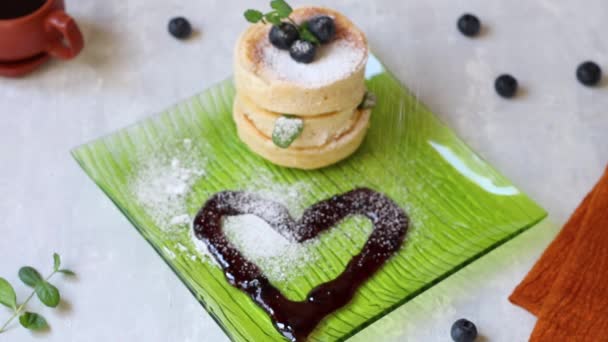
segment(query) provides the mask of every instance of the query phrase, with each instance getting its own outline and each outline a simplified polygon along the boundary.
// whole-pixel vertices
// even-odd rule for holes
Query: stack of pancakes
[[[359,108],[366,93],[364,80],[368,51],[366,36],[344,16],[330,9],[314,7],[295,9],[290,18],[299,24],[318,15],[328,15],[334,19],[336,27],[336,36],[330,43],[319,46],[315,60],[309,64],[301,64],[291,58],[288,51],[280,50],[270,44],[268,36],[271,25],[256,24],[249,27],[240,38],[236,46],[235,61],[235,82],[237,93],[233,113],[239,136],[249,148],[266,159],[278,165],[302,169],[316,169],[335,163],[349,156],[360,146],[369,125],[370,109]],[[288,147],[283,148],[274,144],[272,136],[277,120],[285,115],[300,119],[303,126],[301,133]]]

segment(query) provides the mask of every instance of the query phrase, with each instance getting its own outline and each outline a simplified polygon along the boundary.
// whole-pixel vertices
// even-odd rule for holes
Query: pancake
[[[273,163],[282,166],[301,169],[315,169],[331,165],[351,155],[361,144],[364,138],[369,125],[371,110],[368,109],[356,110],[356,120],[354,125],[349,131],[321,146],[304,148],[291,146],[285,149],[277,147],[273,142],[271,138],[263,133],[255,127],[252,121],[247,118],[240,106],[235,106],[233,112],[234,119],[236,123],[238,134],[241,140],[254,152]]]
[[[322,146],[337,138],[353,128],[358,115],[357,107],[353,107],[343,111],[314,116],[302,116],[298,117],[304,122],[302,133],[291,145],[291,147],[317,147]],[[236,98],[234,106],[239,108],[238,110],[243,112],[256,129],[266,136],[272,136],[276,120],[282,116],[281,114],[268,111],[258,106],[250,99],[239,93]]]
[[[359,104],[365,93],[365,67],[368,56],[368,49],[366,37],[349,19],[337,12],[330,9],[318,7],[306,7],[294,10],[291,17],[298,23],[319,15],[327,15],[334,18],[336,26],[336,36],[331,42],[320,46],[314,61],[309,64],[298,63],[291,58],[288,51],[280,50],[271,45],[267,38],[271,25],[259,24],[251,25],[241,36],[236,45],[234,69],[235,73],[235,85],[238,92],[254,100],[258,106],[272,112],[303,116],[312,116],[352,109]]]

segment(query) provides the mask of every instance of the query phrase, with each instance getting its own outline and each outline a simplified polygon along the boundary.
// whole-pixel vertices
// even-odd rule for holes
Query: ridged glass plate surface
[[[220,270],[191,236],[191,219],[210,196],[222,190],[249,190],[284,203],[297,218],[307,207],[323,199],[363,186],[382,192],[399,204],[411,216],[412,223],[403,247],[378,273],[360,288],[352,302],[325,319],[310,336],[311,341],[339,341],[345,339],[482,255],[540,221],[546,214],[541,208],[473,152],[387,71],[376,58],[371,57],[367,69],[367,87],[377,95],[378,103],[373,112],[370,130],[361,148],[347,160],[327,168],[314,171],[301,171],[275,166],[254,154],[238,139],[231,113],[235,91],[231,80],[227,80],[147,120],[75,149],[73,155],[85,171],[117,206],[174,271],[233,341],[282,341],[282,337],[275,329],[267,314],[243,293],[229,284]],[[273,275],[273,283],[291,299],[303,299],[310,289],[337,276],[352,256],[358,252],[367,238],[371,223],[353,217],[324,234],[316,242],[300,247],[302,258],[291,259],[287,267],[277,267],[271,259],[265,266]]]

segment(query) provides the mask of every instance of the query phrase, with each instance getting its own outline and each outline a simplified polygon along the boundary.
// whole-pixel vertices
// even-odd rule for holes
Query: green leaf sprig
[[[319,41],[309,29],[307,23],[300,25],[296,24],[294,20],[289,17],[293,11],[293,8],[284,0],[272,0],[270,3],[271,11],[264,13],[261,11],[253,9],[249,9],[244,12],[244,16],[246,20],[252,23],[257,23],[261,22],[265,24],[269,23],[278,27],[285,20],[289,21],[292,24],[298,29],[301,39],[317,45],[321,43]]]
[[[18,275],[21,281],[28,286],[33,288],[33,291],[21,305],[18,305],[16,296],[13,286],[6,280],[0,277],[0,303],[13,311],[12,315],[0,328],[0,334],[4,332],[10,323],[18,316],[20,324],[25,328],[35,331],[46,329],[48,324],[44,317],[36,313],[24,311],[26,306],[35,294],[43,304],[49,307],[56,308],[61,299],[58,289],[48,281],[56,274],[59,273],[69,276],[75,276],[74,272],[70,270],[61,268],[61,258],[57,253],[53,253],[53,272],[44,279],[35,268],[28,266],[24,266],[19,270]]]

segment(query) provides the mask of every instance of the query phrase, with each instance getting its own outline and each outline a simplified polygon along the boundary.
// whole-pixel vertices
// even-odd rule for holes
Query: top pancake
[[[364,34],[347,18],[339,13],[330,9],[318,7],[307,7],[294,10],[290,17],[298,24],[320,15],[328,15],[334,19],[336,26],[336,36],[332,41],[319,47],[314,61],[309,64],[298,63],[290,57],[288,51],[280,50],[271,45],[267,37],[272,25],[259,24],[251,25],[242,35],[237,43],[235,57],[235,83],[238,91],[255,100],[260,107],[274,112],[306,116],[323,114],[355,107],[362,99],[365,92],[364,76],[368,53],[367,41]]]

